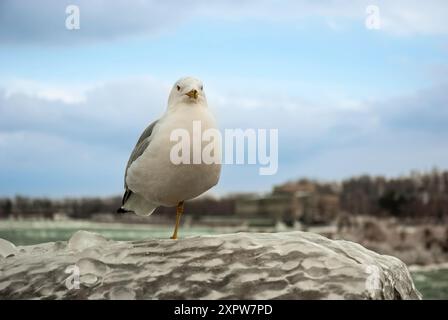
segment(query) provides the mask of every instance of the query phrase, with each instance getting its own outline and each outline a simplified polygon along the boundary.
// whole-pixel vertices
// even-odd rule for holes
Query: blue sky
[[[365,173],[392,176],[405,174],[412,170],[428,170],[436,166],[443,169],[448,167],[448,25],[444,22],[448,16],[448,4],[444,1],[250,1],[215,1],[211,4],[202,1],[138,1],[132,7],[125,1],[17,1],[3,0],[0,7],[0,195],[70,196],[119,194],[122,190],[123,172],[126,161],[142,129],[164,112],[170,87],[180,76],[193,75],[203,79],[210,106],[217,116],[221,128],[279,128],[279,172],[273,176],[259,176],[257,166],[225,165],[220,183],[211,193],[222,194],[243,191],[267,191],[275,184],[301,177],[335,180]],[[65,5],[80,5],[81,30],[71,31],[65,29]],[[381,27],[378,31],[365,28],[366,7],[373,3],[380,9]]]

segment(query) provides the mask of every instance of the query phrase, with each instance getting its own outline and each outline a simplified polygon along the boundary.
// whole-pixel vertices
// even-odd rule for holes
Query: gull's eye
[[[180,91],[181,89],[181,88],[178,84],[177,86],[177,90]]]
[[[203,89],[203,85],[201,85],[200,89],[202,92]]]

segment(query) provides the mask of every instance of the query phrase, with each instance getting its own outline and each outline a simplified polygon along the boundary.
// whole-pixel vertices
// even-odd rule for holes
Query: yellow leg
[[[183,212],[184,206],[183,208],[184,202],[182,201],[178,203],[176,211],[176,222],[174,231],[172,237],[171,235],[171,239],[177,239],[177,234],[180,221],[181,216]]]

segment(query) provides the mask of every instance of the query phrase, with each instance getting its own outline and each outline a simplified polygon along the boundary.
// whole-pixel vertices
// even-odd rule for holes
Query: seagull
[[[173,130],[180,129],[186,130],[193,139],[193,121],[200,121],[201,130],[216,129],[216,122],[208,106],[202,81],[192,77],[186,77],[178,80],[172,87],[168,100],[168,107],[160,119],[153,122],[145,129],[138,140],[126,166],[124,184],[125,191],[122,200],[122,205],[117,211],[122,213],[127,212],[132,212],[142,216],[150,216],[158,206],[176,207],[176,219],[174,231],[170,239],[176,239],[181,216],[184,210],[184,202],[200,195],[216,185],[220,179],[221,163],[185,163],[175,164],[170,158],[170,151],[174,144],[171,140],[171,134]],[[204,149],[204,142],[199,145]],[[221,153],[218,147],[215,152]],[[194,154],[190,150],[190,155]]]

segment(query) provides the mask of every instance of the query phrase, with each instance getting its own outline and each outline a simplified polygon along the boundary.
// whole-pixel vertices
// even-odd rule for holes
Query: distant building
[[[274,188],[272,193],[264,196],[249,196],[245,198],[240,198],[236,200],[235,207],[236,215],[247,218],[269,218],[275,221],[281,221],[289,225],[293,225],[295,221],[300,221],[306,224],[326,223],[332,220],[339,212],[339,195],[335,192],[319,192],[315,183],[308,181],[300,181],[298,182],[292,182],[281,185]]]

